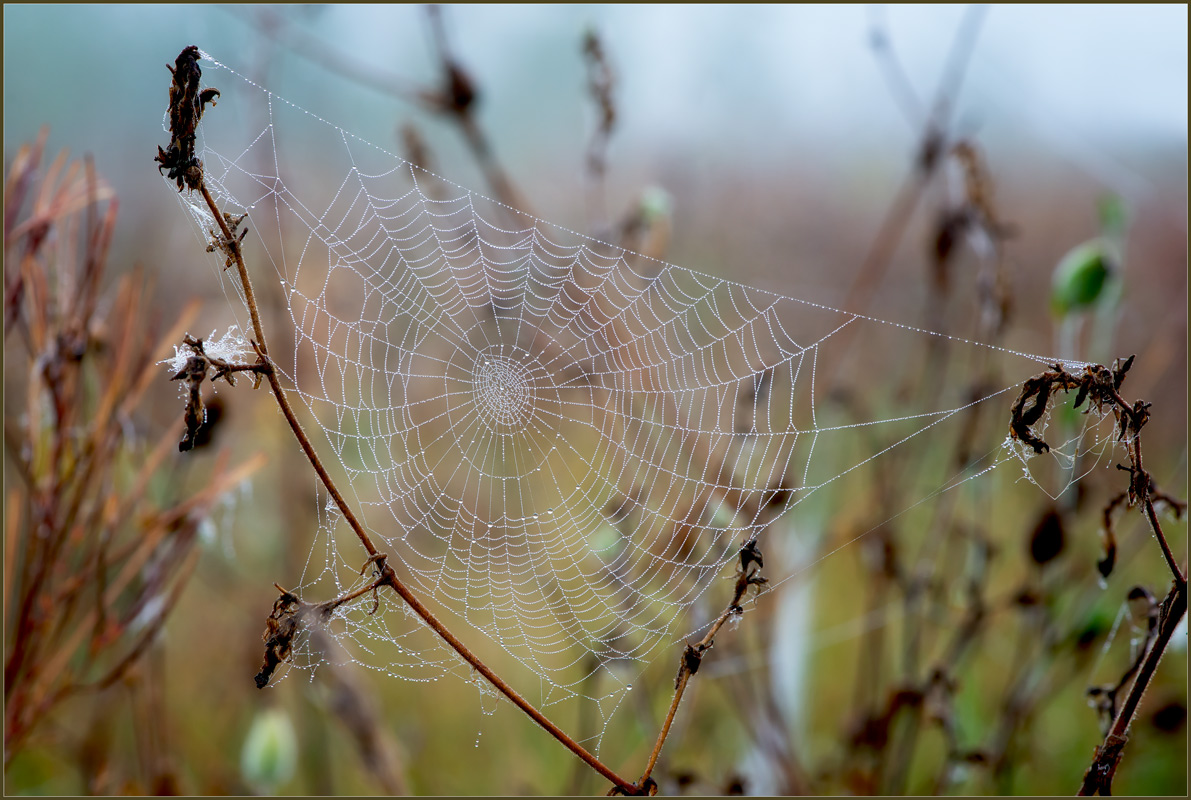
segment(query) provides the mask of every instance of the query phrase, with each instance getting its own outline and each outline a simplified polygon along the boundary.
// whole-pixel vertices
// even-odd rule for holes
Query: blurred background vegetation
[[[315,526],[314,484],[270,400],[243,387],[208,398],[219,420],[209,443],[190,454],[173,453],[183,407],[163,368],[140,385],[147,363],[166,356],[175,322],[199,336],[233,321],[220,286],[154,167],[172,59],[194,43],[289,99],[381,145],[406,154],[412,125],[429,151],[428,166],[462,185],[492,192],[453,119],[343,73],[347,63],[416,90],[439,87],[442,67],[424,10],[412,7],[5,6],[5,9],[5,298],[16,262],[55,278],[22,301],[64,309],[41,315],[5,304],[5,645],[11,663],[24,580],[17,566],[38,535],[33,514],[83,496],[102,547],[55,551],[58,593],[38,601],[57,654],[32,696],[55,700],[34,710],[17,740],[6,716],[5,788],[8,793],[542,793],[603,791],[606,787],[506,703],[490,716],[470,685],[400,683],[363,669],[330,667],[259,692],[251,682],[261,660],[260,634],[276,590],[302,572]],[[442,18],[452,52],[480,92],[475,118],[530,211],[573,230],[598,233],[645,205],[663,215],[648,243],[673,263],[811,301],[966,335],[988,301],[979,279],[989,255],[961,248],[940,274],[939,226],[963,181],[963,164],[944,158],[880,275],[862,275],[862,265],[903,180],[921,167],[923,125],[966,7],[878,8],[448,7]],[[704,662],[656,776],[664,792],[1072,793],[1103,734],[1086,688],[1115,681],[1129,664],[1129,620],[1105,649],[1129,589],[1137,583],[1162,597],[1170,576],[1135,510],[1119,515],[1117,569],[1100,585],[1102,509],[1124,486],[1123,473],[1103,469],[1055,503],[1012,475],[992,475],[948,547],[931,548],[938,517],[879,525],[902,507],[890,501],[941,455],[902,453],[858,498],[831,494],[795,510],[791,525],[818,529],[811,553],[774,554],[770,579],[783,564],[803,571],[763,598]],[[1168,494],[1187,497],[1187,8],[1132,8],[992,8],[979,27],[962,86],[951,100],[949,138],[973,142],[1011,236],[1002,242],[1007,321],[999,340],[1024,351],[1102,359],[1138,354],[1122,393],[1153,402],[1146,466]],[[1115,786],[1119,793],[1186,793],[1186,635],[1181,633],[1143,704]],[[620,773],[639,770],[668,701],[678,650],[647,669],[612,733]],[[616,78],[603,201],[593,204],[587,157],[602,111],[590,93],[582,42],[594,29]],[[1115,282],[1091,293],[1087,310],[1074,289],[1054,308],[1053,271],[1073,248],[1100,237],[1113,241]],[[38,413],[48,341],[81,343],[64,363],[74,418]],[[77,474],[71,460],[21,455],[54,450],[55,435],[89,458],[112,447],[108,482],[55,499]],[[58,180],[62,201],[13,205],[14,175],[43,187],[60,149],[95,163]],[[131,563],[123,588],[95,587],[102,552]],[[913,406],[900,387],[850,399],[841,384],[841,405]],[[71,573],[110,600],[111,617],[84,614]],[[1186,524],[1165,515],[1173,548],[1185,564]],[[947,649],[977,608],[985,610],[960,654]],[[48,125],[42,158],[18,156]],[[105,391],[130,399],[110,422]],[[933,585],[912,581],[927,552]],[[876,30],[897,50],[894,63],[872,41]],[[94,440],[72,438],[96,418]],[[814,558],[874,529],[822,562]],[[316,44],[335,58],[310,60]],[[101,500],[121,496],[117,516]]]

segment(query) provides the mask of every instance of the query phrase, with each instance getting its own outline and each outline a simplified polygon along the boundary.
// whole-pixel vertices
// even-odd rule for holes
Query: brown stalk
[[[496,199],[517,211],[529,213],[530,207],[497,158],[487,135],[476,119],[475,110],[478,96],[471,78],[450,52],[441,20],[441,9],[433,5],[426,7],[432,30],[433,44],[440,61],[442,85],[431,89],[422,89],[396,74],[379,72],[373,66],[360,63],[326,45],[323,41],[298,29],[274,11],[259,11],[260,29],[267,36],[287,46],[295,53],[363,86],[417,105],[432,112],[444,115],[456,124]]]
[[[1172,551],[1153,506],[1153,497],[1156,491],[1152,478],[1144,468],[1142,457],[1141,430],[1148,421],[1150,404],[1140,400],[1129,404],[1118,391],[1133,361],[1133,356],[1115,363],[1111,369],[1100,365],[1086,367],[1083,375],[1072,375],[1060,365],[1027,381],[1014,407],[1011,434],[1040,453],[1050,449],[1030,428],[1046,410],[1052,391],[1078,390],[1075,406],[1079,407],[1085,400],[1099,409],[1109,406],[1118,423],[1118,439],[1125,442],[1129,465],[1117,467],[1129,473],[1128,505],[1139,505],[1172,574],[1172,585],[1159,609],[1158,631],[1139,666],[1120,710],[1115,716],[1102,744],[1097,747],[1092,762],[1085,773],[1078,795],[1111,794],[1111,785],[1128,739],[1129,729],[1142,699],[1174,632],[1187,610],[1187,579]]]
[[[527,208],[503,173],[473,115],[475,91],[470,79],[450,54],[438,9],[430,8],[429,13],[447,87],[440,94],[418,93],[416,97],[439,111],[449,111],[460,126],[485,174],[497,200],[522,212]],[[267,359],[267,349],[256,303],[237,243],[227,247],[241,273],[256,339],[265,362],[255,368],[267,377],[284,415],[310,462],[371,557],[379,554],[336,488],[301,428]],[[759,511],[760,501],[754,501],[738,488],[727,464],[713,452],[711,446],[700,435],[693,443],[693,458],[706,463],[717,477],[691,507],[705,506],[714,497],[726,503],[736,514],[755,519]],[[364,81],[359,71],[322,46],[307,51],[311,43],[304,38],[298,52],[315,58],[326,66],[363,82],[371,87],[408,97],[409,89],[373,75]],[[611,87],[606,75],[599,81],[593,80],[593,90],[600,100],[605,119],[601,129],[604,148],[614,117],[610,95]],[[428,610],[423,609],[394,576],[394,588],[457,652],[461,646],[437,620],[431,625]],[[233,234],[204,185],[198,187],[220,228],[225,243],[232,241]],[[579,756],[624,791],[631,787],[610,771],[606,772],[586,757]],[[630,341],[631,337],[619,320],[604,319],[612,324],[613,336],[620,341]],[[552,734],[552,729],[531,705],[512,700]],[[503,692],[508,693],[480,665],[470,653],[463,657]],[[682,415],[670,396],[665,393],[666,413],[681,423]],[[607,64],[593,55],[596,68],[607,72]],[[660,737],[658,751],[667,734],[666,730]],[[579,288],[590,299],[590,291]],[[593,152],[602,150],[593,143]],[[651,377],[647,372],[643,377],[647,382]]]
[[[740,603],[751,586],[759,590],[768,581],[759,575],[763,562],[755,541],[749,541],[741,551],[741,568],[737,576],[733,597],[724,610],[712,624],[703,638],[695,645],[686,645],[675,681],[675,691],[664,721],[643,773],[636,785],[641,793],[656,794],[657,786],[651,775],[658,761],[690,679],[698,671],[702,658],[714,644],[715,637],[729,619],[738,618],[744,612]]]
[[[485,134],[474,115],[478,93],[472,79],[450,52],[440,10],[432,5],[426,9],[432,29],[432,39],[442,67],[443,85],[437,90],[419,91],[395,75],[384,75],[349,60],[313,37],[294,30],[272,12],[262,12],[262,30],[269,36],[290,46],[295,52],[361,84],[445,114],[458,125],[498,202],[526,214],[530,208],[500,165]],[[313,467],[371,557],[379,554],[334,485],[301,428],[268,361],[267,350],[255,299],[236,243],[226,245],[240,272],[262,360],[254,369],[267,377],[288,423]],[[597,39],[593,37],[584,41],[591,68],[591,90],[601,109],[601,123],[589,150],[588,169],[600,180],[606,168],[606,148],[615,120],[611,71]],[[755,521],[760,505],[736,487],[730,468],[701,436],[695,439],[693,457],[705,463],[717,478],[691,505],[705,507],[712,496],[726,503],[735,513]],[[197,185],[220,228],[225,243],[232,243],[232,233],[205,187]],[[664,394],[667,414],[681,422],[683,416],[668,394]],[[622,788],[627,789],[628,785],[583,756],[579,756]],[[529,706],[513,701],[549,731],[554,732]],[[444,634],[437,623],[430,625],[451,644]],[[406,596],[396,584],[394,588],[410,603],[412,596]],[[616,334],[622,334],[619,320],[613,326]],[[484,670],[465,656],[483,674]]]
[[[615,127],[617,115],[614,97],[615,75],[609,62],[599,35],[595,29],[589,29],[583,36],[582,51],[587,65],[589,93],[598,110],[599,120],[590,140],[585,161],[588,186],[588,215],[596,231],[601,231],[607,224],[606,182],[608,146]]]
[[[133,419],[154,368],[148,361],[156,343],[145,328],[148,290],[135,272],[120,279],[109,309],[101,290],[118,210],[117,200],[89,160],[69,164],[62,153],[37,177],[45,136],[36,145],[22,147],[6,175],[5,262],[17,268],[5,270],[5,330],[19,332],[6,342],[22,342],[25,352],[5,354],[28,368],[19,397],[26,406],[3,422],[6,456],[21,484],[9,494],[5,525],[5,766],[9,765],[64,697],[94,683],[93,674],[117,678],[146,654],[186,583],[196,556],[193,531],[225,487],[216,475],[200,492],[203,504],[187,504],[188,516],[166,513],[146,494],[148,480],[161,454],[138,466],[138,448],[125,440],[126,420]],[[148,627],[134,632],[129,626],[155,598],[165,601]],[[137,475],[129,492],[121,476],[128,472]]]
[[[164,539],[186,522],[186,518],[194,507],[211,505],[220,494],[240,482],[263,465],[263,456],[258,456],[223,476],[221,467],[216,466],[215,475],[204,491],[171,512],[150,520],[143,535],[132,543],[137,546],[123,561],[123,566],[116,578],[108,585],[102,602],[79,622],[70,639],[63,643],[52,658],[47,659],[41,669],[38,682],[41,690],[33,695],[42,705],[41,698],[49,697],[50,687],[67,668],[69,661],[78,649],[83,637],[93,626],[101,609],[112,607],[119,596],[141,572],[141,568],[159,549]],[[176,591],[186,584],[176,584]],[[61,696],[61,691],[54,698]]]
[[[1111,794],[1112,782],[1129,738],[1129,730],[1145,692],[1153,678],[1174,633],[1187,611],[1187,581],[1172,553],[1154,509],[1148,474],[1143,473],[1146,480],[1146,488],[1141,499],[1142,512],[1154,535],[1173,574],[1172,585],[1159,608],[1158,632],[1141,662],[1124,701],[1101,745],[1097,746],[1091,763],[1085,773],[1078,795],[1087,796],[1098,794],[1106,796]],[[1132,468],[1140,473],[1140,439],[1134,431],[1132,451],[1136,461]]]
[[[1124,702],[1102,744],[1097,746],[1092,762],[1085,773],[1078,795],[1087,796],[1098,794],[1105,796],[1111,795],[1112,782],[1129,738],[1129,730],[1145,691],[1155,674],[1160,661],[1187,609],[1187,597],[1185,580],[1181,585],[1177,579],[1160,605],[1158,633],[1141,664]]]
[[[938,168],[947,142],[951,106],[963,80],[986,9],[981,6],[969,6],[953,41],[945,69],[920,137],[917,156],[913,170],[904,180],[886,213],[870,248],[841,306],[844,311],[859,314],[865,313],[924,193]],[[838,333],[845,348],[855,335],[854,325]],[[830,377],[832,383],[841,363],[837,361]],[[878,46],[878,52],[883,55],[890,54]],[[888,55],[892,64],[897,61]]]
[[[497,158],[486,134],[477,121],[475,112],[479,96],[473,80],[452,53],[447,41],[441,6],[432,4],[425,7],[431,25],[434,44],[442,67],[443,85],[436,91],[422,93],[423,102],[449,114],[459,126],[496,199],[515,210],[532,215],[529,204],[515,187]]]
[[[960,26],[930,112],[925,117],[880,19],[874,14],[871,45],[898,105],[910,123],[922,127],[916,162],[890,205],[842,308],[862,313],[878,285],[946,151],[950,107],[962,81],[984,9],[971,9]],[[944,590],[943,548],[953,540],[954,522],[951,509],[956,498],[950,493],[936,509],[913,565],[893,580],[902,592],[906,627],[902,684],[920,692],[927,680],[919,672],[925,634],[925,611]],[[881,791],[901,794],[921,727],[923,708],[917,705],[908,710],[909,720],[898,730],[899,736],[889,742],[898,752],[888,753],[885,741],[877,748],[878,765],[872,780],[887,767],[890,772]],[[983,226],[994,240],[997,267],[1003,259],[999,220],[993,213],[987,180],[976,182],[978,164],[971,146],[961,141],[953,153],[966,170],[970,224]],[[872,628],[864,640],[875,654],[867,659],[861,647],[861,668],[857,673],[857,724],[869,725],[879,712],[868,713],[864,692],[871,685],[866,675],[881,647],[879,627]],[[924,375],[916,380],[907,373],[907,386],[918,385],[925,396],[936,395],[945,382],[945,366],[939,342],[929,343]],[[978,592],[968,592],[972,604],[944,664],[953,664],[980,629],[983,611]],[[940,284],[938,265],[927,312],[926,329],[939,330],[945,282]],[[956,444],[956,465],[962,468],[968,464],[966,437],[973,432],[969,429]],[[886,581],[874,568],[873,594]],[[890,471],[899,479],[910,480],[910,469]],[[885,533],[892,548],[895,529],[891,527]],[[856,333],[850,330],[840,334],[847,343]],[[897,493],[891,488],[880,496],[884,499]],[[969,417],[969,427],[975,428],[975,411]],[[875,784],[859,791],[876,791]],[[994,337],[1002,328],[997,326],[991,333]]]
[[[326,469],[301,425],[268,356],[268,349],[251,279],[244,261],[239,241],[233,234],[205,184],[200,165],[196,185],[222,233],[222,245],[234,260],[245,294],[255,338],[253,344],[258,356],[257,371],[267,379],[280,410],[308,460],[339,509],[369,555],[374,558],[381,575],[375,586],[388,586],[445,642],[500,692],[574,754],[626,792],[637,794],[637,788],[630,782],[620,777],[558,727],[510,686],[464,645],[401,581],[374,544]]]

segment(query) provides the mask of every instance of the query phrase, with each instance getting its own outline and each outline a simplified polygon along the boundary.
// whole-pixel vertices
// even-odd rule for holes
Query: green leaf
[[[1077,246],[1068,252],[1060,261],[1053,274],[1051,301],[1052,310],[1059,316],[1091,307],[1102,297],[1104,288],[1114,271],[1113,259],[1105,243],[1099,238]]]

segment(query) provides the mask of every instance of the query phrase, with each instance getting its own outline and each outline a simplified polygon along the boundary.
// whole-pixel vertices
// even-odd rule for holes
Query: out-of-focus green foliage
[[[297,765],[298,744],[293,725],[288,714],[281,708],[272,708],[261,711],[254,718],[244,742],[241,754],[241,772],[246,783],[262,794],[272,794],[293,777]]]
[[[1096,239],[1076,246],[1061,259],[1054,272],[1051,297],[1052,310],[1058,317],[1093,307],[1100,299],[1107,284],[1116,270],[1111,246],[1104,239]]]

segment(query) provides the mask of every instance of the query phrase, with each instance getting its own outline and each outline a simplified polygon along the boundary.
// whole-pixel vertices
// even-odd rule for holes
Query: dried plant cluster
[[[101,695],[114,686],[152,686],[141,665],[160,643],[162,630],[196,566],[199,528],[229,491],[259,466],[260,460],[232,468],[221,458],[196,482],[187,483],[192,471],[177,463],[176,432],[171,428],[150,425],[144,406],[161,373],[157,363],[198,310],[193,303],[179,313],[170,330],[157,334],[145,276],[138,270],[126,271],[111,288],[105,285],[109,247],[117,219],[117,199],[89,161],[68,162],[65,151],[48,164],[43,163],[46,131],[35,143],[23,146],[11,161],[5,181],[4,272],[6,498],[4,527],[5,693],[5,766],[33,740],[70,724],[55,711],[76,697]],[[142,772],[120,787],[106,784],[109,732],[101,722],[88,735],[87,777],[91,791],[162,792],[177,788],[173,769],[149,743]]]

